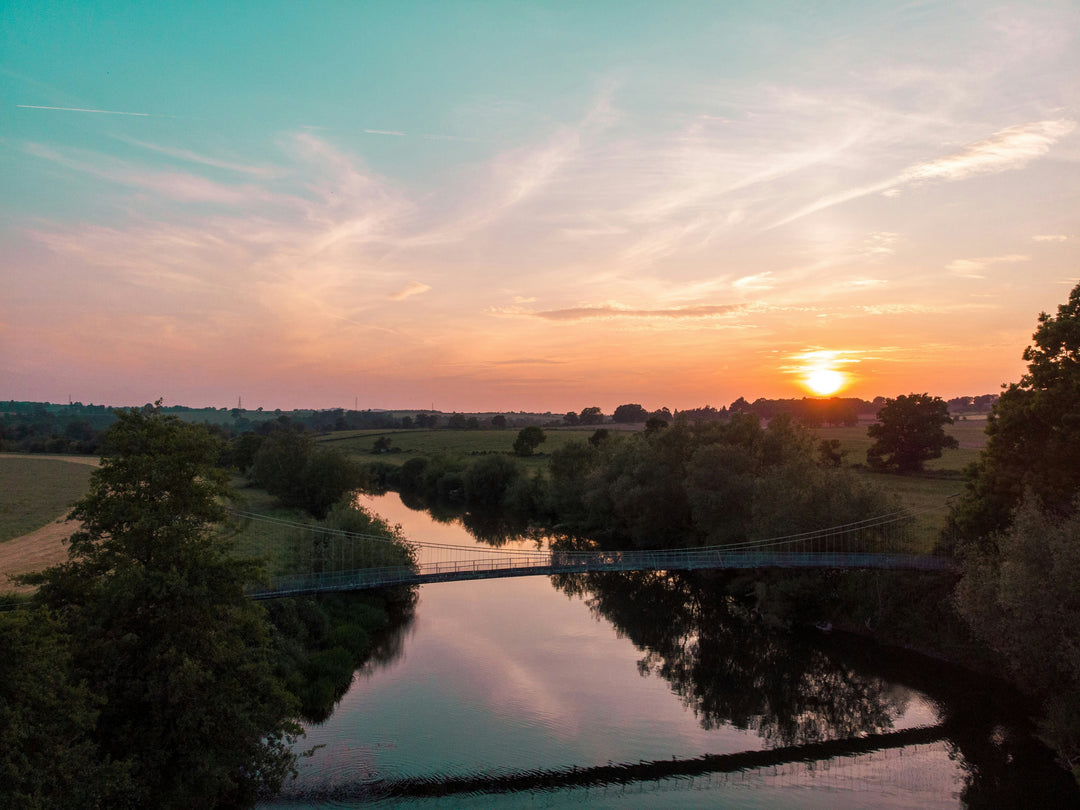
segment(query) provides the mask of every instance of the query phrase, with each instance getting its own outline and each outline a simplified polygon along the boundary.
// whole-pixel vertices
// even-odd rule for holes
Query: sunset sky
[[[1018,378],[1038,313],[1065,301],[1080,272],[1080,2],[565,2],[61,3],[0,1],[0,398],[125,405],[164,398],[166,404],[292,408],[435,408],[446,411],[613,409],[626,402],[671,409],[810,394],[805,381],[863,398],[924,391],[945,397],[989,393]]]

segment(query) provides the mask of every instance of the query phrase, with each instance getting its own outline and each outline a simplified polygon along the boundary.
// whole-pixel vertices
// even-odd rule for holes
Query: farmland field
[[[72,504],[86,492],[95,459],[89,457],[75,461],[60,458],[15,456],[0,454],[0,542],[10,540],[46,525],[66,513]]]
[[[905,507],[918,514],[913,534],[919,550],[929,551],[948,514],[948,497],[964,490],[963,468],[976,459],[985,442],[985,419],[957,422],[946,430],[960,442],[960,449],[945,451],[943,457],[927,464],[929,476],[896,476],[870,472],[864,467],[866,451],[871,443],[866,434],[866,425],[824,428],[813,431],[818,438],[837,439],[847,454],[843,462],[884,490],[896,496]],[[92,467],[98,460],[89,457],[72,459],[0,455],[0,544],[47,527],[66,512],[72,503],[86,492]],[[518,428],[500,430],[379,430],[336,432],[316,438],[319,443],[338,448],[361,462],[381,461],[399,465],[411,458],[447,453],[467,457],[490,453],[510,453]],[[590,427],[545,429],[546,440],[533,457],[518,459],[531,469],[545,468],[552,451],[571,441],[587,439],[596,428]],[[234,483],[248,510],[295,520],[298,513],[277,508],[274,499],[263,491],[248,487],[245,479],[235,478]],[[247,524],[241,531],[240,544],[265,547],[264,543],[289,534],[290,530],[265,524]],[[54,562],[63,528],[58,525],[35,545],[55,545],[48,562]],[[392,452],[377,454],[371,452],[376,438],[390,438]],[[623,426],[606,425],[610,431],[625,430]]]
[[[507,429],[463,430],[436,429],[430,430],[370,430],[335,432],[320,437],[316,440],[328,446],[337,448],[361,462],[382,461],[400,466],[412,457],[448,454],[465,457],[493,453],[511,453],[514,442],[519,432],[518,428]],[[596,429],[595,425],[590,427],[544,429],[546,440],[537,449],[533,456],[519,459],[531,467],[545,466],[551,452],[574,440],[586,440]],[[374,441],[384,436],[390,440],[390,452],[373,454]],[[620,426],[606,425],[606,429],[613,431],[620,430]]]
[[[913,535],[919,545],[911,551],[930,552],[938,534],[945,524],[949,510],[948,498],[964,491],[965,485],[963,470],[978,459],[980,450],[985,446],[985,419],[958,421],[945,430],[956,438],[960,447],[954,450],[944,450],[941,458],[932,460],[925,465],[929,475],[915,475],[903,476],[871,472],[863,466],[858,471],[876,486],[898,498],[905,508],[917,514]],[[850,466],[865,465],[866,453],[872,443],[866,432],[867,424],[850,427],[833,427],[817,429],[813,432],[821,439],[839,439],[843,451],[848,452],[843,463]]]

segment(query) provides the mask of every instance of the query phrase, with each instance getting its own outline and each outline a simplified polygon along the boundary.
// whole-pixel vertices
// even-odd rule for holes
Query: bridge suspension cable
[[[851,535],[861,531],[884,527],[908,521],[919,515],[937,511],[933,509],[901,510],[851,522],[792,534],[706,546],[693,546],[696,551],[726,551],[763,549],[844,535]],[[232,515],[249,520],[329,536],[360,539],[387,544],[396,544],[402,541],[381,535],[353,532],[231,508]],[[467,551],[471,553],[509,554],[520,555],[529,550],[436,543],[408,539],[404,541],[415,547],[451,551]]]
[[[433,543],[343,530],[235,509],[234,516],[287,531],[287,535],[269,530],[268,544],[252,551],[272,562],[271,585],[251,594],[257,598],[335,590],[349,590],[402,584],[496,577],[595,571],[688,570],[711,568],[766,568],[770,567],[951,569],[952,561],[930,555],[905,553],[892,529],[908,525],[919,512],[901,510],[816,530],[724,544],[671,549],[572,550],[547,547],[506,549],[488,546]],[[400,555],[402,544],[410,550],[407,558]]]

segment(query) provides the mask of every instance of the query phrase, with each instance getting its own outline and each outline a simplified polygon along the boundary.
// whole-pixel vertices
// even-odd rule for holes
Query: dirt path
[[[8,580],[8,576],[38,571],[67,559],[67,546],[63,541],[78,527],[78,523],[66,521],[63,515],[48,525],[22,536],[0,544],[0,591],[9,590],[20,592],[33,591],[32,587],[15,585]]]
[[[2,458],[39,459],[64,461],[74,463],[97,467],[100,466],[100,458],[96,456],[78,455],[64,455],[30,454],[4,453]]]

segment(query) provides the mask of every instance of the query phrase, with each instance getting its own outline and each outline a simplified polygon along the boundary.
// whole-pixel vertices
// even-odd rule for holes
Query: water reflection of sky
[[[594,617],[586,604],[553,588],[547,576],[431,584],[421,588],[415,621],[400,661],[358,678],[332,715],[323,725],[309,727],[305,746],[326,746],[302,766],[304,782],[323,788],[382,779],[492,774],[693,757],[761,749],[762,742],[755,733],[724,725],[707,732],[661,677],[641,677],[637,665],[643,654],[607,622]],[[410,539],[462,545],[473,542],[459,524],[441,524],[404,506],[395,494],[368,500],[388,522],[403,524]],[[943,797],[955,791],[956,765],[940,755],[920,768],[924,781],[935,771],[936,793]],[[904,715],[894,719],[896,728],[935,724],[936,716],[930,704],[909,692]]]
[[[357,503],[375,512],[391,524],[401,524],[405,529],[406,536],[410,541],[454,545],[476,545],[486,549],[492,548],[488,545],[475,540],[462,526],[460,520],[445,522],[436,521],[428,512],[409,509],[395,492],[380,496],[361,495],[357,497]],[[531,550],[537,547],[534,540],[514,539],[499,547],[508,550],[522,549]]]

